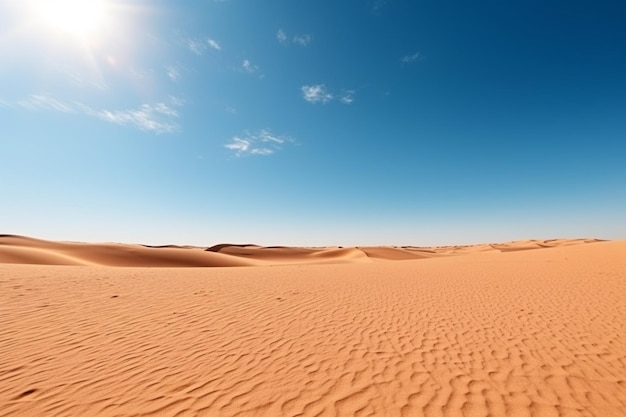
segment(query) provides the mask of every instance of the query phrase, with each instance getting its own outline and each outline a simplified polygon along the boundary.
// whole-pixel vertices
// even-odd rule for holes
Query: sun
[[[104,25],[107,15],[107,0],[30,0],[31,11],[36,15],[38,19],[46,28],[55,32],[84,40],[88,40],[99,33]]]

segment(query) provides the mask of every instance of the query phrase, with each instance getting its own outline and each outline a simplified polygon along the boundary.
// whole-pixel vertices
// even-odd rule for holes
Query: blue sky
[[[623,1],[548,1],[280,0],[258,1],[232,0],[159,1],[135,0],[0,0],[0,232],[63,240],[173,243],[206,245],[222,242],[299,245],[435,245],[559,237],[626,238],[626,5]]]

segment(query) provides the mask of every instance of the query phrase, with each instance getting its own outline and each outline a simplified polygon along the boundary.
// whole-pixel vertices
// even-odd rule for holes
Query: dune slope
[[[479,250],[469,255],[391,262],[235,268],[121,268],[0,264],[0,416],[398,416],[623,416],[626,403],[626,241],[506,252]]]
[[[424,259],[434,257],[470,254],[477,251],[490,252],[503,252],[554,247],[598,242],[594,239],[560,239],[511,242],[502,244],[427,248],[405,247],[373,247],[345,248],[335,247],[313,248],[285,247],[265,247],[249,244],[218,244],[205,249],[196,247],[171,245],[155,246],[133,244],[57,242],[12,235],[0,235],[0,263],[48,265],[147,267],[211,267],[295,264],[352,263],[366,263],[379,261]]]

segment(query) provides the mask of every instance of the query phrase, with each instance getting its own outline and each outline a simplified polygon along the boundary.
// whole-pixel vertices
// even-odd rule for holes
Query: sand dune
[[[266,247],[250,244],[219,244],[205,249],[197,247],[170,245],[156,246],[108,243],[104,244],[65,242],[55,242],[14,235],[0,235],[0,263],[55,265],[62,265],[148,267],[212,267],[326,263],[358,263],[378,261],[423,259],[434,257],[470,254],[477,252],[502,252],[544,248],[596,242],[594,239],[557,239],[538,241],[522,241],[488,245],[434,247],[430,248],[407,247],[309,248],[287,247]]]
[[[626,241],[571,245],[564,243],[551,249],[510,251],[506,248],[533,246],[533,241],[495,247],[434,248],[428,253],[464,251],[464,255],[389,262],[397,253],[377,249],[333,248],[299,252],[303,259],[319,256],[356,256],[353,263],[315,265],[251,266],[244,268],[124,268],[0,264],[0,417],[27,416],[65,417],[78,416],[323,416],[625,416],[626,404]],[[26,260],[85,263],[126,262],[129,253],[148,262],[155,261],[135,246],[58,244],[4,236],[0,252],[3,262]],[[237,251],[228,245],[216,253],[199,249],[162,248],[146,250],[173,250],[257,262],[261,255],[220,253]],[[265,251],[258,247],[245,250]]]
[[[141,245],[117,244],[102,244],[54,242],[18,236],[2,235],[0,239],[0,263],[40,264],[49,265],[86,265],[117,266],[154,267],[175,267],[246,266],[258,264],[252,261],[197,249],[170,247],[148,247]]]

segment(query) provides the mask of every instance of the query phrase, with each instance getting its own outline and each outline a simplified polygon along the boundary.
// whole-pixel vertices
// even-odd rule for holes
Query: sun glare
[[[86,40],[98,34],[102,27],[107,13],[107,7],[106,0],[32,0],[31,4],[33,11],[44,25],[48,28],[56,32],[61,33]]]

